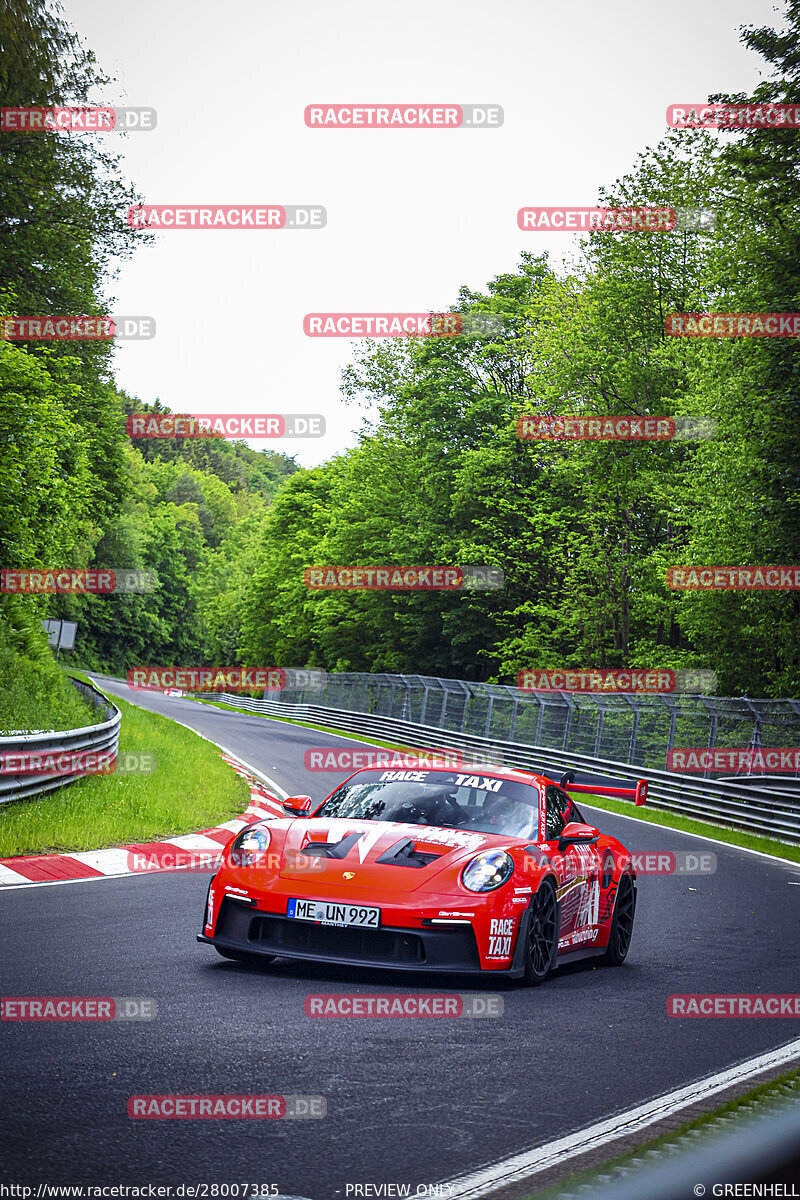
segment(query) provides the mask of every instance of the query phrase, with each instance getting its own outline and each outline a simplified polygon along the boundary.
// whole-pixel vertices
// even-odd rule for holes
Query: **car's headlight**
[[[230,855],[230,863],[236,867],[248,867],[256,865],[261,861],[268,850],[270,845],[270,835],[267,829],[252,827],[244,830],[237,836],[231,848]]]
[[[467,864],[462,873],[461,880],[465,887],[472,892],[488,892],[501,886],[511,877],[514,867],[513,858],[504,850],[491,850],[478,855]]]

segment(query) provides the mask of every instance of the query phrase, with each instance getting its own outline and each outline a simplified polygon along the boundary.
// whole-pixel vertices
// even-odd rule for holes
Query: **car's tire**
[[[250,953],[251,952],[225,948],[215,945],[215,948],[218,954],[227,959],[239,962],[255,965],[261,963],[266,964],[274,961],[276,956]]]
[[[551,879],[545,878],[541,884],[531,903],[525,954],[525,968],[523,980],[527,986],[538,986],[545,982],[556,961],[558,944],[559,924],[558,904],[555,887]]]
[[[626,958],[630,945],[635,915],[635,904],[636,898],[633,877],[629,872],[624,872],[621,876],[618,884],[610,930],[608,946],[603,957],[603,962],[609,965],[620,965]]]

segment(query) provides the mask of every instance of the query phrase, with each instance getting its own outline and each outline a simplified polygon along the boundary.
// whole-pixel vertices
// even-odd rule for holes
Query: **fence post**
[[[545,706],[545,700],[543,696],[537,696],[536,698],[539,705],[539,713],[537,725],[536,738],[535,745],[541,745],[541,739]]]
[[[461,727],[460,732],[465,735],[466,732],[466,725],[469,703],[470,699],[473,694],[468,684],[464,681],[457,681],[460,683],[465,695],[464,704],[462,714]]]
[[[420,718],[420,724],[425,724],[426,713],[427,709],[428,699],[430,689],[428,684],[425,680],[425,677],[421,677],[423,681],[423,686],[424,692]]]
[[[519,704],[519,698],[515,694],[512,698],[513,702],[508,740],[512,742],[514,741],[515,730]]]
[[[568,707],[568,711],[564,729],[563,751],[567,752],[573,717],[574,703],[571,701],[566,693],[560,693],[561,697],[566,700]]]
[[[492,713],[494,700],[494,695],[490,693],[489,698],[487,713],[484,737],[489,738],[490,737]]]
[[[640,708],[638,700],[631,696],[625,696],[633,710],[633,721],[628,755],[629,763],[634,764],[636,760],[638,728]]]
[[[711,707],[705,699],[704,701],[711,710],[708,748],[711,749],[714,747],[718,724],[718,713],[716,709]],[[710,774],[710,770],[706,769],[703,773],[703,777],[708,778]]]
[[[602,735],[605,713],[605,709],[600,700],[596,697],[591,697],[598,708],[598,716],[595,741],[594,753],[594,757],[599,757],[602,740]]]

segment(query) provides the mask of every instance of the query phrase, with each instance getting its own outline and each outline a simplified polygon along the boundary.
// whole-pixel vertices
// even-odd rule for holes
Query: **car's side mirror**
[[[559,851],[563,852],[569,845],[594,844],[600,836],[599,830],[593,826],[576,822],[570,822],[564,827],[559,838]]]
[[[287,797],[283,802],[283,809],[296,816],[307,816],[314,807],[314,803],[311,797],[306,795]]]

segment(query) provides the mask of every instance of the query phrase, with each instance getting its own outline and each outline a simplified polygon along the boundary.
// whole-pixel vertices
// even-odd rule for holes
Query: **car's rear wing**
[[[619,786],[625,782],[612,777],[591,775],[583,776],[580,783],[575,782],[575,771],[566,771],[560,779],[560,786],[564,791],[629,799],[633,799],[636,805],[644,805],[646,801],[648,788],[648,781],[643,779],[628,782],[627,786]]]

